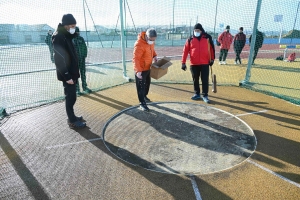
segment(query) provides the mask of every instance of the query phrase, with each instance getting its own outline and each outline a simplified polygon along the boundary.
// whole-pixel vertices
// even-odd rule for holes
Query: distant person
[[[53,64],[54,62],[54,54],[52,42],[51,37],[52,39],[52,34],[53,34],[52,30],[48,30],[48,32],[46,38],[45,37],[45,42],[48,46],[50,53],[50,58],[52,62]]]
[[[78,57],[78,62],[80,73],[82,84],[82,88],[85,92],[89,93],[92,91],[87,87],[86,78],[86,71],[85,60],[87,56],[87,47],[84,38],[80,36],[80,32],[78,27],[76,27],[75,30],[75,37],[73,40],[74,44]],[[80,94],[80,90],[79,81],[77,81],[76,86],[76,92]]]
[[[149,111],[149,109],[146,104],[146,102],[150,102],[150,100],[147,96],[149,91],[151,81],[150,72],[150,68],[152,64],[153,61],[157,62],[157,55],[154,49],[154,41],[156,40],[157,34],[155,30],[153,29],[149,29],[145,32],[141,32],[138,36],[138,38],[134,45],[133,58],[133,66],[134,68],[136,85],[138,97],[140,104],[140,109],[144,111]]]
[[[80,77],[78,65],[78,59],[76,51],[74,46],[72,40],[75,36],[76,21],[72,14],[65,14],[62,18],[62,23],[59,24],[55,33],[53,34],[52,39],[54,51],[54,59],[56,67],[57,75],[58,80],[63,82],[64,91],[65,95],[65,103],[66,111],[68,118],[68,123],[71,128],[82,128],[86,126],[86,123],[82,122],[83,118],[81,116],[77,117],[74,113],[74,106],[77,97],[76,92],[76,83],[78,82],[78,78]]]
[[[254,48],[254,52],[252,61],[252,65],[255,65],[254,60],[255,62],[255,58],[256,59],[259,48],[261,48],[263,43],[264,39],[263,33],[258,30],[256,30],[256,39]],[[250,34],[249,41],[249,47],[251,44],[252,34],[251,36]]]
[[[185,71],[187,70],[186,64],[186,60],[189,53],[190,57],[190,70],[192,75],[194,87],[194,95],[190,98],[193,100],[197,100],[201,99],[200,94],[199,77],[201,77],[202,87],[202,98],[204,102],[209,103],[210,101],[208,97],[209,83],[209,66],[212,66],[214,64],[215,54],[215,50],[211,35],[205,32],[205,31],[200,23],[197,23],[194,27],[194,33],[186,42],[183,49],[182,60],[182,65],[181,69]]]
[[[218,40],[220,44],[220,48],[219,63],[221,65],[226,65],[226,59],[228,54],[228,50],[230,49],[231,44],[233,40],[233,38],[230,32],[230,26],[228,25],[227,24],[226,28],[223,33],[219,35]]]
[[[235,64],[241,64],[241,60],[240,55],[242,51],[243,47],[244,48],[246,41],[246,36],[243,32],[243,27],[240,27],[239,29],[239,33],[236,34],[233,40],[233,44],[235,53],[236,53]]]

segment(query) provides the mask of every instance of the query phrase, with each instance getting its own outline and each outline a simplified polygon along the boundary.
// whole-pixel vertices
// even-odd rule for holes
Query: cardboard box
[[[152,64],[151,69],[151,71],[150,76],[155,79],[159,79],[160,78],[166,74],[167,74],[168,68],[169,67],[173,64],[170,62],[170,58],[164,57],[163,58]]]

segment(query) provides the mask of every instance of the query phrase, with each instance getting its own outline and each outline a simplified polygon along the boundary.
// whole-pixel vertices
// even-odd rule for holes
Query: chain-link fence
[[[300,74],[299,60],[300,36],[300,31],[298,15],[299,2],[292,0],[281,1],[277,0],[271,1],[264,0],[252,1],[223,0],[201,1],[193,1],[176,0],[160,1],[156,0],[148,1],[127,0],[121,1],[84,0],[64,1],[55,0],[49,1],[44,0],[38,1],[28,0],[24,1],[14,0],[1,0],[0,27],[0,107],[2,114],[16,111],[63,99],[64,95],[62,85],[56,78],[55,65],[52,61],[52,55],[51,46],[47,45],[46,39],[49,29],[54,33],[64,13],[72,13],[76,19],[81,35],[84,39],[87,46],[86,69],[86,81],[89,88],[94,91],[125,83],[129,81],[124,76],[134,79],[133,67],[131,62],[133,49],[138,33],[151,27],[155,28],[158,34],[155,46],[158,57],[169,56],[173,64],[169,69],[168,74],[155,82],[191,83],[192,79],[190,73],[181,70],[181,58],[183,46],[189,36],[193,34],[194,25],[199,22],[207,32],[213,37],[215,44],[219,36],[230,26],[229,32],[233,38],[239,33],[239,29],[243,26],[243,32],[246,36],[246,43],[240,54],[241,60],[236,60],[236,53],[233,42],[230,47],[226,59],[226,66],[220,59],[220,46],[215,45],[216,53],[216,60],[212,68],[217,77],[218,85],[240,85],[278,97],[300,105],[300,90],[299,86]],[[255,43],[262,41],[262,46],[253,45],[252,49],[249,42],[250,35]],[[122,40],[125,45],[125,64],[122,63]],[[296,56],[295,61],[289,62],[288,58],[294,52]],[[120,11],[122,11],[124,29],[121,31],[121,22]],[[257,56],[253,62],[253,55]]]

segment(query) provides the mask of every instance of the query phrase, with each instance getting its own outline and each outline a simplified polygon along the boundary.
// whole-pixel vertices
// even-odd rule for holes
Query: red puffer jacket
[[[232,36],[229,32],[225,31],[220,35],[219,34],[218,41],[220,42],[221,46],[220,48],[223,49],[228,49],[229,51],[232,41],[233,41],[233,37]]]
[[[205,65],[210,63],[210,61],[215,59],[215,50],[214,45],[212,39],[210,35],[206,33],[202,33],[200,37],[200,40],[197,38],[193,36],[187,40],[183,49],[182,62],[182,63],[186,63],[186,60],[189,53],[190,55],[190,64],[193,65]]]

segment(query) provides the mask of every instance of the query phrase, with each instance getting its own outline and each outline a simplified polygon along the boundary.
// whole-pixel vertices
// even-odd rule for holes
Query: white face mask
[[[146,42],[150,45],[151,45],[155,42],[153,41],[147,40],[149,41]]]
[[[75,32],[75,28],[70,28],[69,31],[70,34],[74,34]]]
[[[194,34],[197,38],[198,37],[200,36],[200,32],[195,32],[194,30]]]

